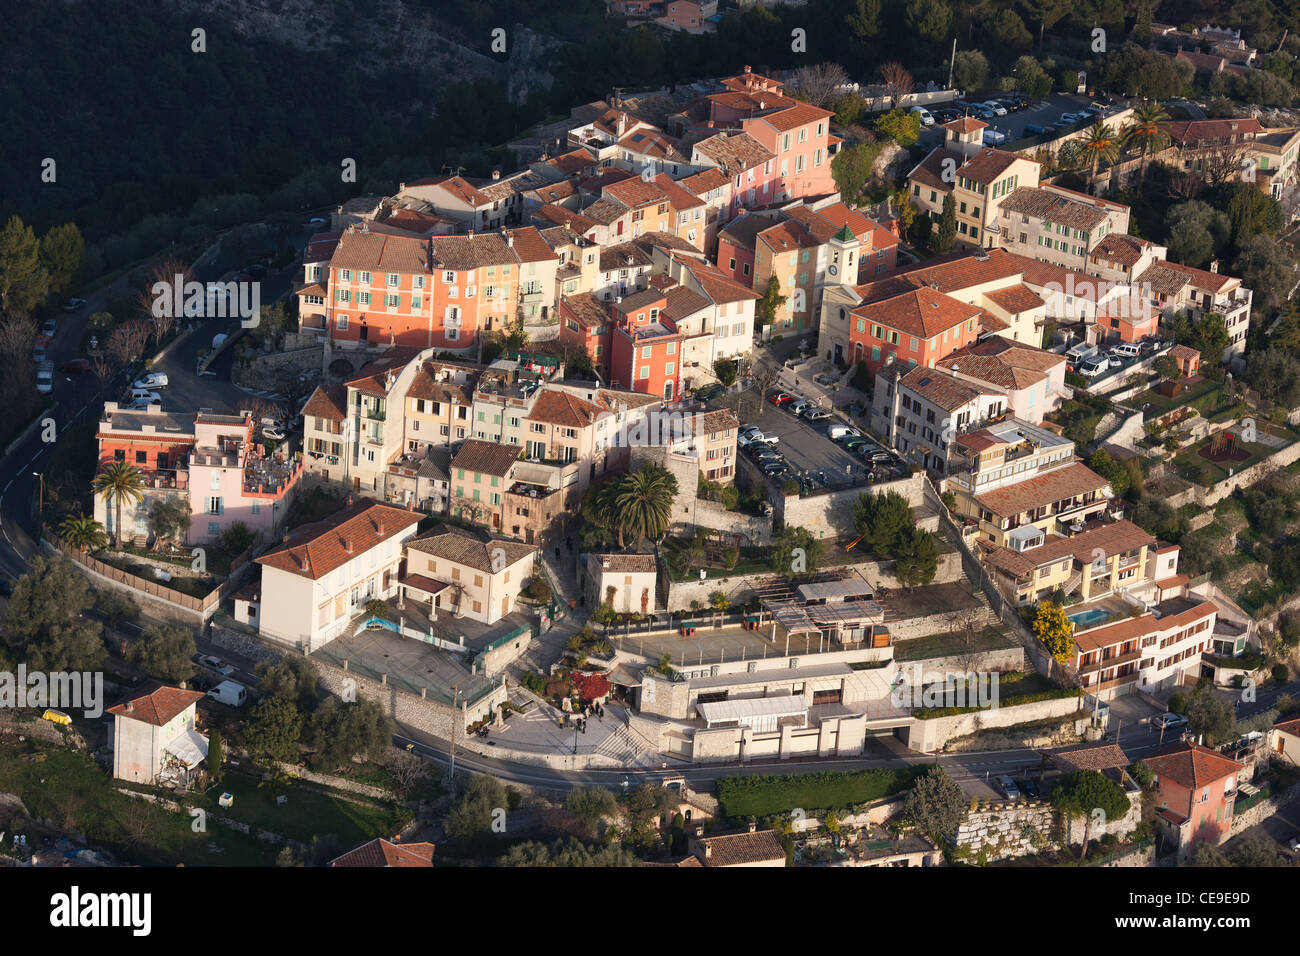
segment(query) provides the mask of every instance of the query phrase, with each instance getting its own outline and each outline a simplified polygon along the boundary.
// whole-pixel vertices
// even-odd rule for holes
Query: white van
[[[915,106],[911,108],[910,113],[917,115],[920,121],[923,126],[930,126],[934,125],[935,121],[933,117],[926,108],[919,106]]]
[[[1118,356],[1125,359],[1135,359],[1139,357],[1141,353],[1139,346],[1133,343],[1124,343],[1115,348],[1114,352]]]
[[[207,695],[217,701],[232,707],[238,707],[243,705],[247,698],[246,688],[241,684],[227,680],[220,683],[208,691]]]
[[[48,394],[52,392],[53,386],[53,363],[47,360],[40,363],[36,376],[36,387],[38,392],[42,394]]]
[[[128,392],[127,401],[133,404],[138,402],[145,401],[152,403],[161,403],[161,397],[157,392],[141,388],[133,388]]]
[[[1107,370],[1109,366],[1109,361],[1107,357],[1103,355],[1098,355],[1087,358],[1078,365],[1078,373],[1087,378],[1092,378],[1101,374]]]

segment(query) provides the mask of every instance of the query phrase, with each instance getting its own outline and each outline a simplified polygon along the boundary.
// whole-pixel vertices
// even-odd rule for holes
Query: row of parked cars
[[[1046,125],[1030,124],[1026,125],[1024,132],[1026,136],[1036,136],[1052,133],[1062,133],[1072,129],[1082,123],[1091,123],[1113,112],[1113,108],[1107,106],[1099,102],[1090,103],[1083,111],[1062,113],[1055,122]]]
[[[1075,345],[1066,352],[1067,369],[1091,379],[1145,357],[1161,347],[1162,341],[1156,338],[1147,338],[1135,343],[1122,343],[1108,347],[1102,347],[1084,344]]]

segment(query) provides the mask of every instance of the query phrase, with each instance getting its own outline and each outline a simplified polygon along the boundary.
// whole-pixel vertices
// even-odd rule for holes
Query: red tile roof
[[[379,838],[362,845],[330,861],[329,867],[432,867],[435,845],[431,843],[396,844],[384,839]]]
[[[1009,486],[992,490],[976,496],[977,502],[994,514],[1007,517],[1017,515],[1035,508],[1092,491],[1099,491],[1108,486],[1107,480],[1079,462],[1073,462]]]
[[[941,128],[951,131],[958,134],[968,134],[982,129],[987,128],[987,124],[973,117],[966,116],[941,125]]]
[[[331,270],[345,269],[404,274],[427,274],[430,270],[427,240],[421,238],[364,231],[361,226],[354,226],[342,235],[330,262]]]
[[[922,287],[883,300],[862,305],[852,310],[853,314],[911,336],[928,339],[978,316],[979,309],[927,287]]]
[[[504,477],[519,458],[521,447],[501,444],[475,439],[467,439],[452,460],[451,467],[474,473],[486,474]]]
[[[288,541],[280,544],[256,559],[257,563],[314,580],[319,580],[358,555],[416,526],[422,517],[421,513],[362,499],[356,504],[342,510],[322,521],[302,526],[291,533]]]
[[[324,385],[317,387],[301,410],[302,415],[338,421],[346,419],[346,406],[347,390],[345,385]]]
[[[1243,765],[1201,745],[1188,741],[1181,741],[1143,759],[1149,768],[1161,778],[1167,778],[1192,790],[1212,785],[1245,769]]]
[[[157,680],[151,681],[124,701],[108,709],[108,713],[121,716],[162,727],[203,697],[203,693],[163,684]]]
[[[604,409],[568,392],[549,388],[543,390],[537,397],[533,407],[524,420],[538,422],[567,428],[583,428],[594,423],[606,413]]]

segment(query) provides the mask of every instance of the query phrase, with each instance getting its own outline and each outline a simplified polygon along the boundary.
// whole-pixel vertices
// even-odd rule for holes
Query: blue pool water
[[[1082,612],[1072,615],[1068,615],[1068,619],[1074,623],[1076,630],[1082,630],[1096,626],[1103,622],[1109,618],[1109,613],[1103,610],[1097,609],[1093,609]]]

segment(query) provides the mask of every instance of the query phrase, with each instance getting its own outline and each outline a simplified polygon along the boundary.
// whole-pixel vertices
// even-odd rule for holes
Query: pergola
[[[777,624],[785,630],[787,656],[789,649],[789,637],[793,635],[817,633],[823,640],[829,630],[832,640],[842,643],[852,643],[843,637],[844,631],[884,624],[884,607],[875,600],[855,599],[822,604],[804,604],[791,600],[764,602],[764,607],[772,618],[771,639],[775,641]]]

